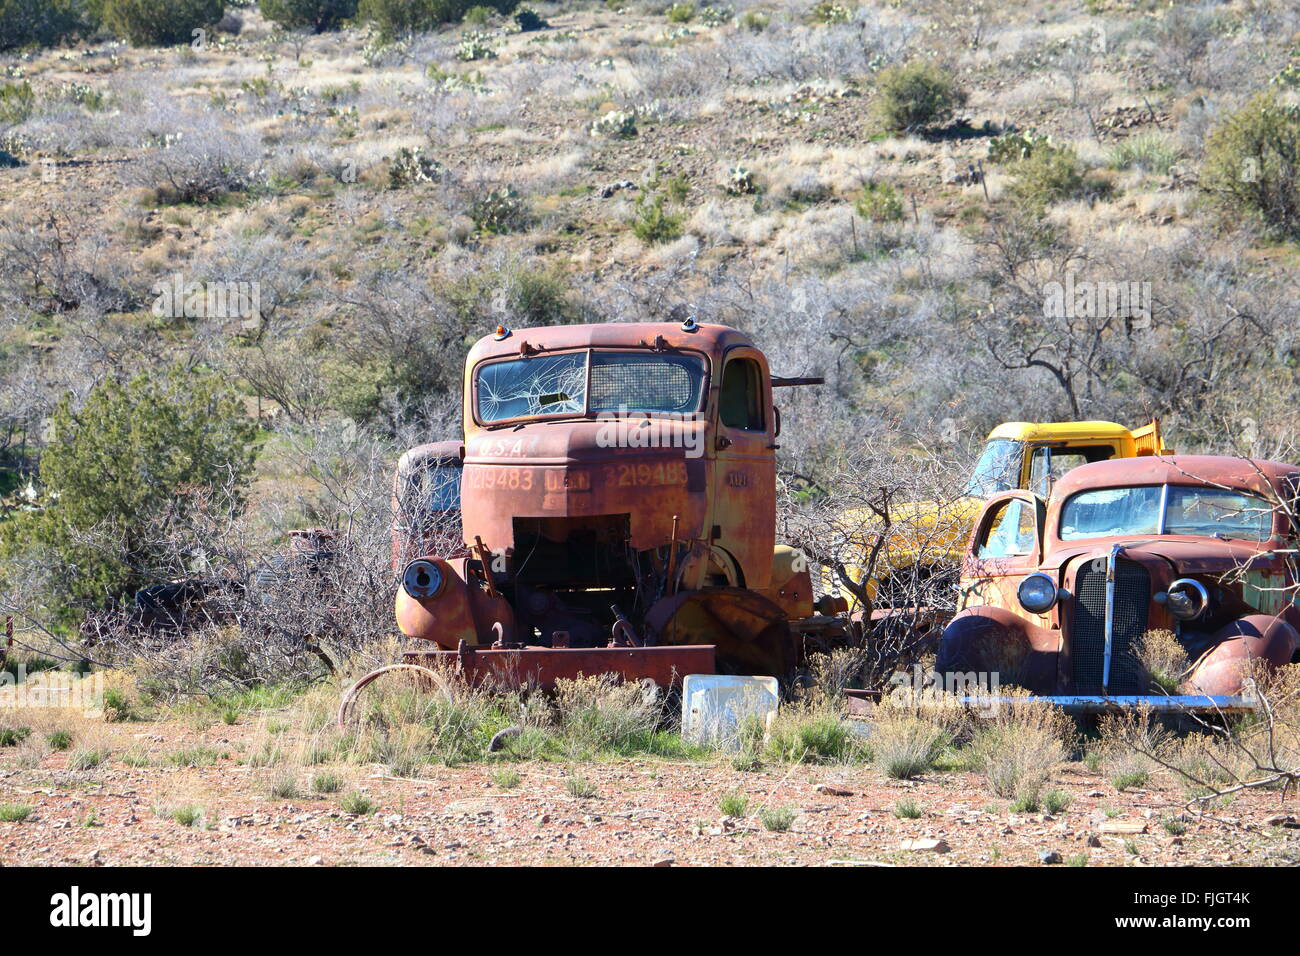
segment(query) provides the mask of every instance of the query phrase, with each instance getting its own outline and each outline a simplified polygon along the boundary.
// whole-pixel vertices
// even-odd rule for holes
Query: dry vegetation
[[[391,469],[402,448],[456,434],[463,351],[494,325],[686,317],[732,324],[752,333],[780,375],[825,375],[827,387],[782,396],[783,534],[834,571],[908,516],[899,503],[951,501],[971,443],[999,420],[1160,417],[1175,448],[1286,459],[1294,452],[1297,303],[1300,11],[1284,0],[967,4],[922,0],[846,4],[751,0],[723,4],[536,3],[537,24],[480,8],[461,23],[388,35],[360,24],[285,31],[235,4],[198,47],[132,45],[94,33],[72,46],[0,52],[0,606],[17,624],[11,664],[70,659],[119,668],[112,722],[0,709],[1,793],[143,773],[160,818],[203,829],[218,815],[167,782],[237,765],[257,784],[239,799],[317,800],[359,819],[395,796],[364,791],[368,774],[427,780],[468,762],[510,791],[548,767],[595,761],[592,773],[563,772],[571,799],[610,785],[588,778],[631,758],[714,775],[729,789],[763,781],[741,812],[776,839],[791,829],[790,768],[819,768],[875,788],[952,778],[988,799],[1040,813],[1085,767],[1115,793],[1155,788],[1162,806],[1220,810],[1238,798],[1253,820],[1297,772],[1294,674],[1267,690],[1277,705],[1262,719],[1173,736],[1139,715],[1081,743],[1057,711],[1028,705],[981,723],[908,700],[886,699],[864,737],[841,710],[842,673],[881,684],[893,647],[822,665],[820,691],[785,708],[770,728],[746,727],[739,753],[696,751],[679,740],[661,702],[599,681],[565,688],[554,700],[456,687],[431,695],[389,687],[345,734],[330,723],[341,680],[393,655],[388,531]],[[208,434],[218,398],[256,431],[222,433],[230,454],[200,474],[141,466],[113,478],[132,520],[40,524],[73,498],[58,462],[84,463],[73,427],[105,381],[141,384],[119,436],[143,461],[173,433]],[[225,597],[182,641],[129,627],[130,595],[143,583],[199,575]],[[1045,288],[1064,281],[1150,284],[1149,314],[1045,315]],[[160,309],[176,275],[186,282],[251,284],[259,301],[255,315]],[[347,547],[313,581],[263,572],[286,553],[290,528],[329,527]],[[1152,676],[1172,680],[1180,664],[1156,636],[1145,649]],[[0,805],[2,827],[29,827],[30,791]],[[1296,844],[1282,830],[1259,858],[1295,860]],[[903,584],[938,606],[945,581]],[[157,409],[191,405],[166,434]],[[67,581],[106,568],[71,600]],[[1073,805],[1102,811],[1077,785]]]

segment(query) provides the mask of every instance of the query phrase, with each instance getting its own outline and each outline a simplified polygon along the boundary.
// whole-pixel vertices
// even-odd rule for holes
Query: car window
[[[994,439],[989,441],[973,471],[964,493],[969,496],[986,497],[1018,487],[1020,480],[1021,458],[1024,446],[1021,442],[1004,439]]]
[[[1035,448],[1031,457],[1031,469],[1029,489],[1045,497],[1049,496],[1052,485],[1068,472],[1082,465],[1094,462],[1108,460],[1114,456],[1116,450],[1110,445],[1054,447],[1047,446]]]
[[[727,362],[723,374],[720,397],[720,416],[723,426],[752,431],[763,431],[765,426],[762,405],[762,390],[761,375],[758,363],[751,359],[733,359]]]
[[[1033,553],[1037,540],[1035,524],[1035,509],[1022,499],[1011,499],[998,506],[986,526],[981,540],[976,549],[977,556],[983,558],[1021,556]]]

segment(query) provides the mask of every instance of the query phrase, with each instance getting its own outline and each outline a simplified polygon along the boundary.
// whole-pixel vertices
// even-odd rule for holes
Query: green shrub
[[[289,771],[274,776],[269,784],[268,789],[269,794],[272,799],[289,800],[298,798],[301,794],[296,773]]]
[[[879,96],[876,109],[886,130],[897,132],[909,132],[924,129],[947,122],[952,117],[954,109],[966,103],[967,96],[949,72],[937,64],[922,60],[914,60],[906,64],[882,70],[878,76]]]
[[[30,84],[26,80],[19,82],[8,82],[0,83],[0,123],[13,124],[21,123],[30,117],[35,104],[35,96]]]
[[[786,762],[831,763],[849,761],[859,754],[859,740],[838,713],[828,708],[787,707],[782,709],[772,723],[771,732],[766,745],[766,753],[775,760]]]
[[[1049,147],[1033,151],[1031,155],[1014,166],[1012,178],[1007,187],[1007,194],[1013,201],[1029,210],[1040,212],[1053,203],[1065,200],[1083,197],[1093,187],[1086,177],[1084,168],[1075,151],[1067,147]]]
[[[576,775],[571,775],[566,780],[565,786],[566,790],[570,795],[580,799],[587,799],[596,796],[597,792],[596,788],[586,778]]]
[[[903,201],[897,190],[891,184],[883,182],[873,182],[867,184],[855,204],[855,210],[864,220],[880,222],[893,222],[901,220],[904,215]]]
[[[0,526],[0,554],[10,555],[38,548],[51,568],[47,600],[65,623],[76,624],[82,611],[127,597],[156,579],[148,569],[166,566],[171,550],[170,530],[158,530],[158,519],[167,514],[176,522],[198,506],[238,509],[251,472],[256,429],[238,399],[217,378],[177,368],[165,379],[142,374],[124,385],[109,377],[94,387],[79,410],[68,396],[57,407],[51,419],[51,440],[40,461],[41,481],[54,503],[43,510],[24,513]],[[93,532],[114,545],[90,549],[80,538]]]
[[[740,25],[746,30],[755,34],[763,32],[769,25],[771,18],[769,14],[759,11],[749,10],[740,18]]]
[[[83,747],[70,752],[67,764],[67,769],[75,771],[82,771],[94,769],[107,759],[108,753],[104,749]]]
[[[26,739],[30,735],[31,731],[29,727],[23,726],[16,727],[0,727],[0,747],[11,747],[16,746]]]
[[[225,5],[224,0],[103,0],[103,21],[106,28],[136,46],[168,46],[192,43],[194,30],[211,26],[223,17]]]
[[[1062,812],[1067,809],[1072,801],[1070,796],[1065,791],[1058,789],[1053,789],[1042,796],[1042,803],[1044,808],[1048,813],[1057,814]]]
[[[499,789],[506,790],[510,790],[519,786],[522,781],[522,777],[515,769],[508,767],[496,768],[492,773],[492,779],[493,785]]]
[[[0,822],[11,823],[17,823],[25,821],[30,815],[33,809],[30,805],[11,803],[4,803],[0,805]]]
[[[667,9],[666,16],[669,21],[675,23],[686,23],[691,21],[695,17],[696,11],[695,4],[689,0],[685,2],[675,2]]]
[[[70,732],[63,730],[56,730],[46,734],[46,744],[52,749],[58,751],[64,751],[69,749],[72,743],[73,738]]]
[[[1149,774],[1146,770],[1125,770],[1114,775],[1111,780],[1112,785],[1120,792],[1144,786],[1148,782]]]
[[[896,802],[894,810],[894,814],[897,818],[904,819],[919,819],[923,814],[923,810],[916,801],[910,798],[903,798]]]
[[[650,194],[650,190],[645,190],[638,196],[632,225],[633,233],[644,242],[651,244],[662,243],[679,238],[682,234],[683,215],[668,213],[665,208],[665,196],[656,193],[652,199],[648,198]]]
[[[517,6],[517,0],[492,0],[485,4],[468,0],[360,0],[357,13],[358,19],[373,25],[380,37],[389,40],[433,29],[443,24],[460,22],[471,7],[483,6],[503,14],[510,14]]]
[[[344,21],[352,18],[357,14],[358,0],[260,0],[259,8],[264,17],[286,30],[308,28],[317,34],[338,28]]]
[[[132,702],[124,692],[116,688],[111,688],[105,691],[103,699],[103,705],[105,720],[109,722],[122,722],[134,720],[136,716]]]
[[[363,816],[373,813],[377,806],[360,791],[351,791],[340,800],[340,808],[346,813]]]
[[[330,772],[317,773],[313,779],[312,784],[312,788],[314,792],[322,794],[330,794],[338,792],[342,788],[343,782],[342,778],[338,774]]]
[[[1166,176],[1178,160],[1178,152],[1165,135],[1154,133],[1148,133],[1131,137],[1121,142],[1111,149],[1109,159],[1112,167],[1123,170],[1139,168],[1148,173]]]
[[[785,832],[789,830],[795,818],[795,813],[792,808],[784,807],[777,808],[764,808],[760,813],[760,819],[765,829],[774,832]]]
[[[193,827],[201,821],[202,815],[202,808],[190,805],[173,808],[168,815],[175,822],[186,827]]]
[[[748,798],[737,791],[733,791],[724,795],[719,802],[719,808],[725,815],[733,817],[745,817],[748,807]]]
[[[809,17],[814,23],[827,24],[844,23],[849,21],[852,16],[851,10],[845,6],[832,0],[821,0],[809,9]]]
[[[496,13],[494,9],[480,5],[475,5],[466,10],[462,18],[462,22],[469,25],[478,26],[485,26],[490,22]]]
[[[1211,133],[1206,144],[1206,155],[1200,178],[1201,185],[1225,211],[1239,219],[1255,219],[1277,235],[1289,237],[1300,236],[1300,107],[1283,102],[1274,90],[1258,94]]]
[[[50,46],[93,31],[96,19],[85,0],[0,0],[0,51],[25,46]]]

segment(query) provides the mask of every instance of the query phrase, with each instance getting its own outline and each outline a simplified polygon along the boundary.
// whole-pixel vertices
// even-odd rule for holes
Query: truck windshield
[[[1162,486],[1143,486],[1086,491],[1075,494],[1063,506],[1060,524],[1060,536],[1063,540],[1126,535],[1189,535],[1264,540],[1272,535],[1272,509],[1267,501],[1254,495],[1217,488],[1170,485],[1162,514]]]
[[[964,493],[969,496],[986,498],[998,493],[1019,487],[1023,447],[1022,442],[1006,439],[994,439],[989,441],[975,467]]]
[[[485,423],[542,416],[574,417],[606,413],[693,414],[701,409],[706,369],[704,359],[699,355],[609,350],[592,350],[493,362],[478,367],[475,382],[475,400],[479,420]]]

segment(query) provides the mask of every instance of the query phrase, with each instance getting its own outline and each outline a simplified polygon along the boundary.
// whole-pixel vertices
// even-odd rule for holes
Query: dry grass
[[[959,735],[966,721],[965,713],[957,706],[950,706],[942,698],[924,699],[907,692],[899,692],[881,700],[872,713],[870,746],[875,766],[882,774],[897,779],[911,779],[928,771],[943,752]]]
[[[1001,706],[975,729],[970,746],[976,764],[984,774],[990,791],[999,797],[1037,804],[1041,791],[1061,764],[1067,760],[1075,743],[1076,733],[1074,724],[1060,709],[1026,695],[1009,693],[1016,701]]]

